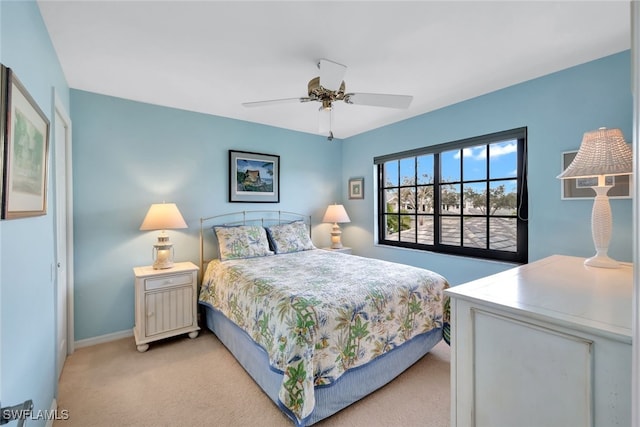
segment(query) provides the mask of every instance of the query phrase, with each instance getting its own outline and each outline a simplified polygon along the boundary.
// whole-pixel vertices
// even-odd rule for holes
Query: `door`
[[[71,124],[64,108],[55,95],[55,112],[53,129],[54,133],[55,173],[56,232],[56,314],[57,374],[59,379],[67,354],[73,353],[72,294],[72,239],[71,180]]]

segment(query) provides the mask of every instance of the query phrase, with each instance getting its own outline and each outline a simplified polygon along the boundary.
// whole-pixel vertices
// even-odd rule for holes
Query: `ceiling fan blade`
[[[307,102],[311,100],[310,98],[306,97],[299,97],[295,98],[291,98],[271,100],[259,101],[241,103],[245,107],[257,107],[274,105],[290,103],[297,102]]]
[[[374,94],[368,93],[354,93],[345,95],[345,102],[351,104],[374,106],[404,109],[408,108],[414,97],[407,95]]]
[[[347,67],[344,65],[331,61],[322,58],[319,63],[320,73],[320,85],[324,88],[333,91],[340,89]]]

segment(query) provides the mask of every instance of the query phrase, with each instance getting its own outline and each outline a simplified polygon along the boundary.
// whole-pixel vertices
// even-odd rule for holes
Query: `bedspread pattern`
[[[300,421],[307,417],[314,408],[314,386],[330,384],[348,369],[362,365],[417,335],[442,326],[449,319],[443,318],[446,297],[443,292],[449,285],[442,276],[427,270],[389,262],[318,250],[300,252],[245,260],[211,261],[201,288],[200,301],[219,310],[246,332],[267,351],[272,367],[283,372],[283,383],[279,393],[280,402]]]

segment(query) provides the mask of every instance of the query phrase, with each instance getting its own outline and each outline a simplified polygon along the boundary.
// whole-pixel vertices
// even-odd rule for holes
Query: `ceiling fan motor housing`
[[[339,101],[344,99],[345,95],[345,84],[343,80],[340,87],[337,91],[332,91],[325,88],[320,85],[320,77],[315,77],[309,81],[308,86],[308,96],[313,100],[322,102],[322,109],[331,109],[333,101]]]

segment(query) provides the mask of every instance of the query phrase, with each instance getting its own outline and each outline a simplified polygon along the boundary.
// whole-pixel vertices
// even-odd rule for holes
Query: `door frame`
[[[631,18],[631,83],[633,99],[633,132],[632,141],[634,158],[633,163],[634,172],[632,176],[633,184],[633,262],[634,266],[633,273],[634,283],[632,307],[632,368],[631,383],[632,405],[631,425],[635,426],[640,425],[640,304],[640,240],[639,236],[640,226],[640,204],[638,187],[640,183],[640,97],[640,2],[635,0],[630,2]]]
[[[65,179],[66,205],[66,218],[58,218],[56,212],[56,217],[54,223],[54,232],[57,239],[62,238],[66,239],[66,260],[67,266],[66,271],[67,293],[67,311],[66,315],[67,325],[67,355],[73,354],[75,348],[74,341],[74,307],[73,303],[74,299],[74,267],[73,256],[74,252],[73,243],[73,216],[72,145],[72,123],[64,105],[58,96],[54,87],[52,96],[54,105],[52,127],[55,127],[55,115],[58,114],[63,120],[67,128],[65,144],[65,171],[64,175]],[[60,220],[66,220],[66,236],[58,236],[58,229],[57,225]],[[57,167],[55,167],[56,180],[59,175]],[[56,258],[55,262],[57,266],[58,256],[56,247]],[[52,129],[52,133],[55,137],[55,129]],[[56,147],[59,142],[54,139]],[[56,291],[57,289],[57,273],[56,275]]]

